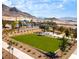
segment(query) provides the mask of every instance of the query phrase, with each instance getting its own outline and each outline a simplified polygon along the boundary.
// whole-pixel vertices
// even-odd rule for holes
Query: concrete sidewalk
[[[77,48],[69,58],[70,59],[77,59]]]
[[[34,58],[26,54],[19,50],[14,47],[13,46],[14,50],[13,48],[13,55],[17,57],[19,59],[34,59]],[[6,42],[2,41],[2,48],[3,48],[12,54],[12,50],[11,52],[9,49],[6,48],[9,46]]]

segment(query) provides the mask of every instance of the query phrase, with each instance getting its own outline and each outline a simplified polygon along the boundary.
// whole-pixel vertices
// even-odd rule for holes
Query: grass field
[[[52,38],[45,36],[39,36],[35,34],[27,34],[29,35],[25,34],[27,35],[21,35],[13,37],[12,38],[18,41],[22,42],[26,44],[28,44],[36,48],[38,48],[47,52],[52,52],[56,51],[59,47],[59,42],[60,42],[62,41],[55,39],[57,38]]]

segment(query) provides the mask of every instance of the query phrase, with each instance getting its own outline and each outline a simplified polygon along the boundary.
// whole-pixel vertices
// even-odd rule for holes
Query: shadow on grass
[[[58,54],[57,56],[56,53],[52,52],[49,52],[44,54],[52,59],[59,58]]]
[[[43,53],[43,54],[51,59],[57,59],[61,57],[59,56],[55,53],[50,51],[46,53],[46,52],[41,51],[37,49],[39,52]]]

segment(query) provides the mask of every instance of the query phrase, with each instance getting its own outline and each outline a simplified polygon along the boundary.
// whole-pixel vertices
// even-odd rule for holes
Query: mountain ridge
[[[30,18],[36,17],[34,16],[33,16],[30,14],[29,13],[18,10],[16,7],[10,7],[4,4],[2,4],[2,9],[3,13],[2,11],[2,16],[10,16],[15,17],[22,16]]]

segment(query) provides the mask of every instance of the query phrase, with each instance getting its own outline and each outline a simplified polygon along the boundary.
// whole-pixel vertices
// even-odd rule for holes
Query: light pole
[[[13,47],[11,48],[12,52],[12,59],[13,59],[13,52],[14,48]]]
[[[8,46],[9,52],[9,59],[14,59],[13,58],[13,52],[14,48],[12,46],[12,42],[10,40],[9,44],[9,48]],[[10,56],[10,51],[12,51],[12,58]]]
[[[9,53],[9,59],[10,59],[10,49],[12,44],[11,43],[10,41],[9,43],[9,47],[8,45]]]

